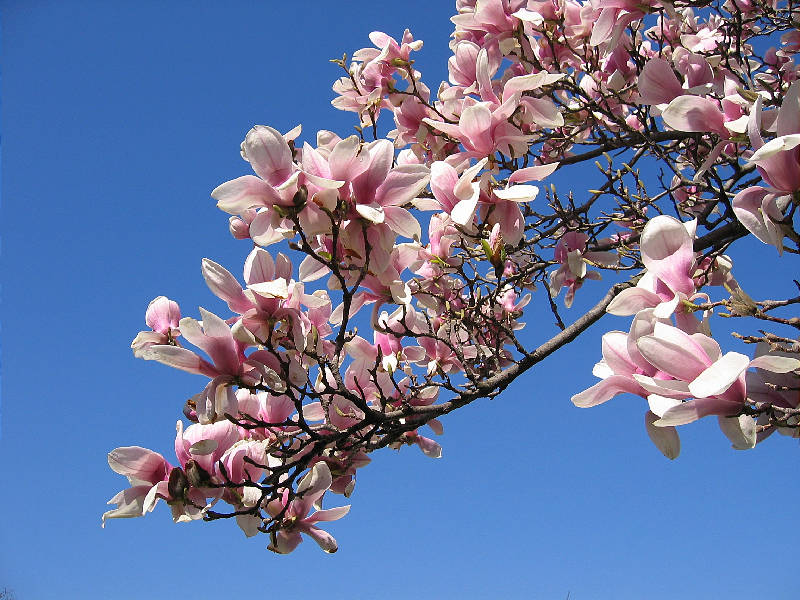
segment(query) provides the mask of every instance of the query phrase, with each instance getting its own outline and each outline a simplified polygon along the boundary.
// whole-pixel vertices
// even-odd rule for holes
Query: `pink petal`
[[[637,348],[644,358],[657,369],[677,379],[684,381],[692,381],[711,364],[698,344],[692,341],[690,337],[676,328],[658,323],[655,328],[655,334],[641,337],[637,341]]]
[[[211,197],[217,201],[217,206],[227,213],[236,215],[244,213],[248,208],[280,204],[281,199],[273,187],[264,181],[252,175],[247,175],[221,184],[211,192]]]
[[[153,484],[165,478],[171,467],[161,454],[148,449],[136,446],[130,447],[119,447],[108,454],[108,462],[111,469],[122,475]]]
[[[751,186],[737,193],[732,202],[734,213],[745,228],[763,243],[779,247],[781,239],[776,237],[774,228],[767,228],[765,218],[761,209],[765,198],[769,193],[767,189],[759,186]]]
[[[302,494],[303,501],[309,505],[318,498],[321,497],[324,492],[329,489],[332,483],[332,477],[328,465],[324,462],[317,462],[300,481],[297,488],[297,493]]]
[[[462,133],[460,140],[466,138],[477,152],[488,154],[493,150],[493,145],[490,132],[491,131],[492,117],[490,110],[484,103],[478,103],[464,109],[459,120],[459,127]]]
[[[630,375],[636,371],[636,366],[631,360],[627,350],[628,335],[620,331],[612,331],[602,335],[602,352],[603,360],[613,372],[616,375]]]
[[[421,227],[419,223],[408,210],[397,206],[385,206],[383,210],[385,214],[385,222],[397,235],[419,241],[421,237]]]
[[[170,300],[164,296],[159,296],[150,302],[146,311],[145,322],[153,331],[166,334],[169,329],[177,328],[181,317],[179,308],[176,302]]]
[[[256,174],[270,184],[277,185],[288,179],[292,173],[294,165],[293,165],[291,151],[284,137],[275,129],[265,126],[255,126],[248,133],[243,144],[244,153]]]
[[[665,215],[659,215],[650,220],[645,227],[640,240],[641,253],[642,261],[647,269],[669,286],[671,290],[689,295],[695,291],[693,282],[690,276],[690,270],[694,261],[693,242],[684,224],[676,219]]]
[[[665,104],[682,95],[684,91],[669,62],[662,58],[656,57],[646,63],[638,79],[638,87],[641,98],[642,104]]]
[[[270,253],[260,248],[254,248],[247,257],[244,264],[244,278],[247,284],[253,284],[268,281],[275,279],[275,263]]]
[[[392,205],[402,205],[416,198],[427,185],[430,178],[430,170],[424,165],[400,165],[392,170],[375,192],[375,201],[383,206]]]
[[[443,161],[436,161],[431,166],[430,172],[431,176],[430,181],[432,191],[436,199],[445,211],[449,213],[458,201],[454,193],[454,189],[459,180],[457,171],[451,166]]]
[[[643,391],[641,387],[629,377],[618,375],[614,375],[603,380],[586,390],[573,396],[571,400],[577,407],[592,407],[603,403],[617,395],[623,393],[629,393],[641,396]]]
[[[313,522],[332,521],[340,519],[348,513],[350,509],[350,505],[339,507],[323,510],[318,510],[305,521],[309,522]]]
[[[682,95],[672,100],[662,113],[663,121],[671,128],[679,131],[692,132],[715,132],[727,138],[727,132],[724,126],[724,117],[717,103],[711,99],[688,95]]]
[[[335,553],[338,549],[338,545],[335,539],[332,535],[325,531],[315,527],[309,527],[306,532],[319,546],[324,551],[327,553]]]
[[[776,126],[777,128],[776,132],[778,136],[786,136],[800,133],[800,80],[792,83],[785,95],[780,109],[778,113]]]
[[[153,360],[172,367],[192,373],[206,375],[212,377],[216,376],[217,371],[195,353],[188,349],[169,345],[154,345],[147,348],[141,352],[141,358],[148,360]]]
[[[645,289],[637,287],[628,288],[619,293],[606,308],[607,313],[619,316],[629,316],[634,315],[643,309],[657,307],[661,302],[661,298],[656,294]]]
[[[331,177],[335,180],[350,181],[354,179],[364,171],[368,165],[367,158],[363,153],[359,155],[360,141],[358,137],[353,135],[337,143],[334,147],[328,159],[331,173]]]
[[[242,314],[252,307],[252,303],[247,298],[244,294],[241,286],[236,280],[234,276],[222,266],[208,259],[204,258],[202,261],[202,274],[210,290],[217,296],[227,302],[231,310],[237,313]]]
[[[513,183],[533,181],[541,181],[554,172],[560,163],[556,162],[544,165],[529,167],[517,170],[512,173],[509,178],[509,183]]]

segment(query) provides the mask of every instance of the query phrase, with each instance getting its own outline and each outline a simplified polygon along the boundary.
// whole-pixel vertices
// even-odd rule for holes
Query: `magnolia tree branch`
[[[203,277],[230,312],[221,316],[200,309],[200,320],[184,316],[176,301],[157,296],[146,310],[147,328],[132,341],[133,355],[203,376],[206,386],[185,402],[174,445],[177,463],[138,445],[118,448],[109,454],[110,466],[131,484],[114,497],[104,519],[145,515],[163,499],[177,521],[233,519],[247,536],[265,533],[271,550],[288,554],[307,536],[331,553],[337,542],[319,524],[344,517],[350,507],[322,508],[323,498],[352,495],[357,471],[368,464],[371,451],[413,445],[432,458],[442,456],[440,418],[481,398],[495,398],[524,373],[579,337],[607,313],[631,318],[629,331],[607,331],[594,372],[601,381],[571,397],[576,406],[589,408],[626,393],[642,397],[649,439],[670,460],[680,453],[678,427],[712,415],[735,448],[750,449],[774,432],[800,436],[800,368],[796,288],[788,297],[755,301],[738,284],[729,251],[746,239],[774,246],[777,274],[793,273],[800,240],[795,220],[800,200],[800,106],[798,9],[792,2],[564,2],[552,4],[521,0],[459,1],[448,66],[449,81],[428,87],[411,58],[423,46],[407,30],[399,40],[377,31],[369,36],[374,46],[333,61],[347,72],[334,85],[334,106],[358,115],[357,134],[346,138],[324,130],[300,143],[301,128],[284,133],[263,125],[248,131],[240,151],[254,173],[223,183],[212,192],[234,238],[249,241],[242,282],[224,266],[203,258]],[[716,316],[746,318],[775,329],[737,338],[757,345],[753,357],[731,349],[710,334]],[[522,317],[552,323],[552,336],[543,343],[526,330]],[[595,297],[593,308],[569,318],[577,293]],[[391,118],[396,129],[380,138],[378,123]],[[538,316],[530,300],[544,295],[546,309]]]

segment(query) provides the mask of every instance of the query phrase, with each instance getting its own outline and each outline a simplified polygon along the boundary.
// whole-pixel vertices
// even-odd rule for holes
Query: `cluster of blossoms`
[[[234,518],[246,535],[267,534],[273,551],[290,553],[307,534],[329,553],[337,543],[319,524],[346,516],[350,506],[322,509],[326,493],[351,496],[357,473],[373,450],[415,445],[428,456],[441,457],[439,416],[499,391],[608,313],[634,317],[629,333],[613,331],[603,337],[603,359],[593,371],[602,381],[572,398],[578,406],[594,406],[624,392],[647,398],[646,424],[652,441],[671,459],[679,454],[676,426],[713,414],[736,448],[749,448],[775,430],[798,436],[800,343],[783,335],[742,336],[746,342],[760,342],[754,360],[739,352],[725,352],[711,336],[710,319],[716,309],[797,330],[799,320],[775,315],[800,299],[752,301],[734,280],[726,249],[749,234],[789,255],[800,252],[794,218],[800,199],[800,105],[798,12],[792,5],[731,0],[722,3],[608,0],[458,0],[448,78],[433,97],[410,58],[423,44],[406,31],[399,42],[380,31],[369,35],[374,45],[338,62],[348,73],[334,85],[334,107],[358,113],[360,135],[343,138],[327,130],[300,145],[301,128],[284,133],[264,125],[249,130],[240,151],[254,173],[221,184],[210,194],[229,218],[231,236],[252,243],[241,279],[211,259],[201,261],[207,286],[231,311],[222,317],[200,308],[200,320],[183,316],[177,303],[161,295],[146,310],[147,327],[132,343],[135,356],[206,377],[208,384],[185,403],[175,439],[175,466],[158,453],[135,445],[111,451],[108,464],[131,484],[112,499],[107,518],[143,516],[164,499],[176,521]],[[563,288],[568,309],[584,283],[600,280],[603,273],[614,282],[594,306],[567,325],[555,300]],[[605,155],[596,190],[574,183],[566,198],[555,191],[559,173]],[[541,340],[546,324],[526,333],[521,319],[535,293],[546,296],[554,331]],[[669,174],[655,182],[638,171],[650,161]],[[379,140],[377,121],[391,114],[396,128]],[[372,330],[372,340],[359,336],[355,323]],[[753,48],[773,44],[762,56]],[[535,182],[552,183],[542,193]]]
[[[603,380],[571,399],[579,407],[590,407],[600,404],[621,393],[635,394],[647,399],[649,407],[645,419],[648,435],[666,457],[673,459],[679,455],[680,443],[675,426],[689,423],[709,415],[718,415],[720,428],[738,450],[751,448],[776,430],[800,438],[795,415],[779,424],[773,423],[767,410],[796,409],[800,404],[798,391],[800,360],[784,352],[769,351],[767,344],[760,345],[753,360],[738,352],[722,353],[719,343],[710,336],[707,310],[702,309],[710,298],[697,290],[707,285],[723,285],[729,290],[739,289],[731,275],[726,257],[720,257],[711,264],[698,264],[693,249],[696,221],[684,223],[663,214],[647,222],[640,240],[640,252],[646,271],[636,286],[622,291],[605,309],[611,314],[634,317],[629,333],[614,331],[604,334],[602,342],[602,359],[592,371]],[[696,317],[697,312],[704,312],[703,319]]]

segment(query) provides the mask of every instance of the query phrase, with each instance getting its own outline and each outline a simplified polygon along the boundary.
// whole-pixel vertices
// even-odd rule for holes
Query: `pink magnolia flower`
[[[146,313],[146,322],[152,331],[140,331],[130,345],[136,358],[142,357],[146,349],[154,345],[168,344],[180,335],[179,324],[181,314],[177,303],[163,296],[159,296],[149,303]]]
[[[470,102],[465,100],[457,125],[427,118],[423,121],[433,128],[446,134],[462,144],[466,150],[460,158],[472,158],[481,159],[492,155],[498,150],[507,156],[519,156],[526,152],[530,136],[525,135],[515,126],[509,123],[509,119],[519,105],[521,98],[521,93],[515,93],[500,105],[489,102]]]
[[[648,397],[651,411],[661,418],[653,424],[657,426],[670,426],[686,424],[708,415],[730,416],[740,413],[746,398],[745,373],[751,360],[744,355],[734,352],[722,354],[718,344],[712,338],[700,333],[690,335],[673,326],[657,322],[651,335],[640,337],[637,341],[637,349],[651,365],[675,380],[667,382],[663,381],[638,379],[651,393]]]
[[[567,308],[571,307],[575,293],[582,285],[585,280],[598,280],[602,277],[599,272],[587,270],[587,261],[607,266],[615,264],[618,260],[613,253],[605,252],[587,252],[588,234],[578,232],[567,232],[559,240],[556,246],[554,256],[555,260],[561,264],[559,269],[551,273],[549,287],[553,296],[557,296],[563,287],[567,288],[564,303]]]
[[[331,472],[326,462],[317,462],[298,484],[295,498],[289,501],[289,489],[284,491],[281,499],[270,502],[267,506],[267,512],[273,517],[280,517],[280,530],[274,535],[273,540],[268,549],[281,554],[289,554],[302,542],[302,534],[309,535],[325,552],[332,553],[337,552],[338,546],[333,536],[318,527],[316,523],[337,520],[349,513],[350,505],[324,510],[319,509],[322,497],[333,483]],[[313,514],[307,515],[313,506],[318,508]]]
[[[761,97],[759,96],[752,110],[748,124],[748,132],[752,146],[756,149],[749,161],[755,164],[765,181],[770,187],[765,189],[758,186],[751,186],[737,193],[732,202],[735,214],[741,223],[762,242],[775,246],[781,253],[784,234],[780,226],[784,212],[791,202],[793,194],[800,189],[800,81],[796,81],[788,88],[776,120],[777,137],[765,144],[761,136]]]
[[[624,290],[608,305],[607,312],[617,315],[631,315],[645,308],[656,308],[656,317],[667,318],[678,310],[680,301],[692,297],[696,290],[693,277],[695,260],[693,248],[693,234],[696,222],[683,223],[672,217],[665,215],[660,215],[648,221],[640,237],[641,257],[647,271],[635,287]]]
[[[752,145],[756,150],[749,160],[757,166],[764,179],[773,189],[786,193],[792,193],[800,189],[800,81],[796,81],[788,89],[778,112],[776,122],[776,138],[764,144],[760,134],[760,95],[751,115],[751,126],[748,130]]]
[[[257,176],[248,175],[223,183],[212,191],[211,196],[216,200],[220,209],[231,214],[241,214],[252,207],[270,207],[274,205],[292,205],[298,173],[287,141],[282,134],[273,128],[259,125],[249,131],[242,145],[243,156],[251,165]]]
[[[472,221],[481,191],[479,181],[474,181],[477,175],[485,165],[488,160],[482,159],[474,165],[464,170],[460,176],[454,167],[443,161],[434,162],[431,167],[431,188],[435,198],[445,212],[449,214],[454,223],[465,226]]]
[[[111,469],[127,478],[131,487],[121,491],[108,501],[108,504],[117,504],[117,508],[105,512],[102,517],[104,527],[106,519],[139,517],[153,510],[160,497],[170,498],[167,487],[170,474],[173,468],[160,454],[138,446],[117,448],[108,454],[108,462]]]

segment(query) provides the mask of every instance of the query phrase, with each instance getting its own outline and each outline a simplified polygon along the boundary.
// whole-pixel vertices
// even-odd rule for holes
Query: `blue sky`
[[[247,172],[237,150],[248,128],[261,123],[285,131],[302,122],[305,140],[322,128],[349,135],[355,120],[331,107],[331,84],[341,73],[327,60],[369,45],[368,32],[380,29],[398,38],[406,26],[426,42],[416,64],[433,90],[445,76],[451,3],[426,1],[329,3],[208,3],[3,1],[2,22],[2,388],[0,584],[14,590],[18,599],[220,598],[247,594],[342,598],[402,598],[426,594],[433,598],[635,599],[791,597],[797,543],[791,524],[800,485],[794,476],[797,442],[774,438],[747,454],[733,451],[712,420],[682,428],[683,456],[670,463],[649,443],[643,426],[644,401],[622,397],[590,411],[574,408],[568,397],[594,383],[591,367],[600,357],[599,336],[608,329],[628,329],[628,320],[608,317],[588,335],[518,381],[499,399],[479,402],[445,419],[444,458],[431,461],[414,448],[374,453],[372,464],[360,472],[350,515],[329,527],[341,545],[338,555],[325,555],[309,540],[287,558],[268,553],[264,536],[247,540],[232,522],[173,524],[164,505],[143,519],[113,521],[100,529],[105,504],[126,482],[107,467],[106,453],[117,446],[143,445],[172,458],[174,427],[184,400],[205,385],[201,378],[133,358],[128,345],[143,325],[146,303],[161,293],[179,301],[185,314],[197,316],[196,306],[221,311],[222,305],[203,284],[199,261],[207,256],[239,274],[248,246],[229,237],[226,219],[208,195],[217,184]],[[737,258],[737,277],[750,290],[766,265],[797,271],[797,262],[776,263],[774,249],[753,246]],[[553,320],[533,311],[526,321],[535,332],[549,333]],[[602,289],[588,283],[572,311]]]

